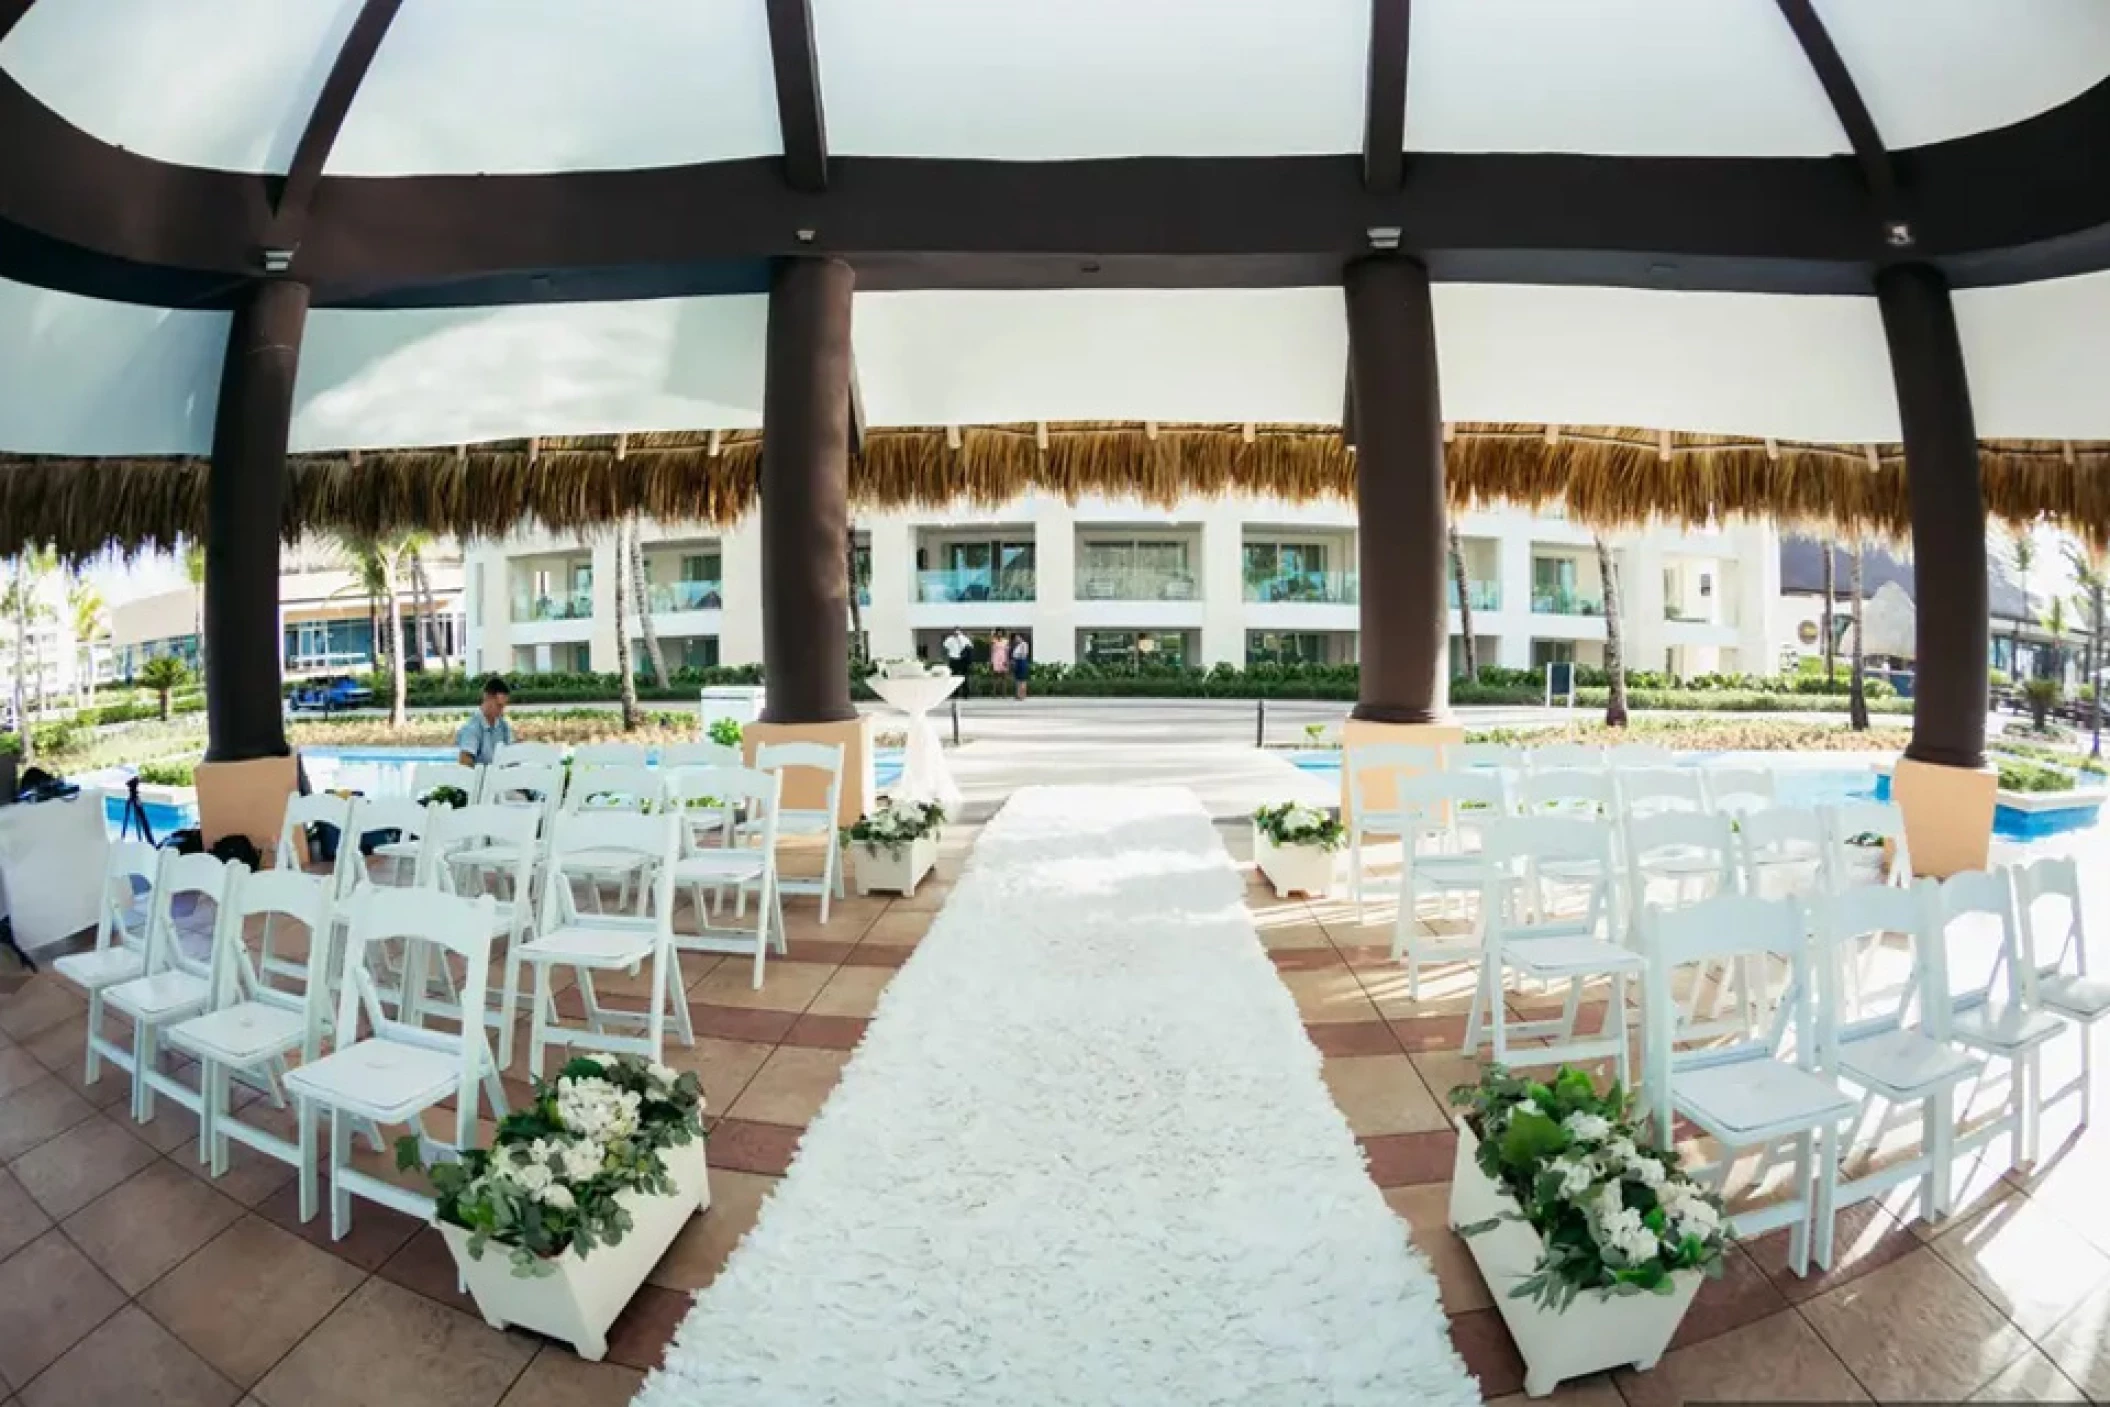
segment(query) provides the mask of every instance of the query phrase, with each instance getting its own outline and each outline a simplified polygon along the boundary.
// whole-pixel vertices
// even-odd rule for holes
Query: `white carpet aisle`
[[[1075,1404],[1109,1407],[1222,1404],[1471,1404],[1480,1396],[1449,1343],[1435,1279],[1363,1170],[1357,1147],[1320,1079],[1320,1062],[1243,909],[1241,879],[1193,795],[1171,788],[1022,789],[985,830],[960,883],[909,962],[885,990],[875,1021],[758,1223],[690,1315],[638,1407]]]

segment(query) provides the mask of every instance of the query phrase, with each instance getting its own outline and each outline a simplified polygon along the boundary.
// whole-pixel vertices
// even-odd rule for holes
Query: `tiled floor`
[[[956,827],[936,881],[911,901],[849,900],[823,928],[809,899],[793,902],[790,960],[772,963],[758,993],[739,959],[687,959],[696,1048],[670,1045],[670,1060],[701,1073],[711,1120],[712,1208],[678,1239],[610,1337],[609,1362],[589,1365],[531,1334],[492,1332],[456,1292],[450,1261],[437,1235],[371,1203],[356,1203],[352,1236],[332,1244],[324,1220],[299,1226],[290,1169],[238,1149],[230,1176],[209,1182],[195,1163],[194,1121],[166,1101],[153,1125],[132,1125],[121,1074],[81,1087],[82,1004],[48,976],[0,993],[0,1407],[152,1403],[297,1407],[386,1402],[393,1407],[579,1407],[624,1403],[755,1216],[838,1077],[891,973],[913,952],[973,836]],[[1838,1268],[1806,1282],[1787,1274],[1784,1232],[1739,1246],[1722,1281],[1708,1284],[1660,1368],[1570,1384],[1558,1396],[1595,1407],[1722,1400],[2110,1399],[2110,1142],[2095,1134],[2066,1144],[2035,1176],[1980,1176],[1965,1214],[1936,1232],[1868,1204],[1842,1218]],[[1248,896],[1263,938],[1324,1057],[1324,1079],[1365,1149],[1373,1177],[1436,1268],[1456,1342],[1491,1400],[1520,1391],[1521,1364],[1463,1243],[1443,1225],[1455,1143],[1443,1096],[1473,1071],[1458,1051],[1469,989],[1449,970],[1430,975],[1417,1002],[1386,955],[1387,928],[1357,925],[1347,905],[1280,902],[1256,884]]]

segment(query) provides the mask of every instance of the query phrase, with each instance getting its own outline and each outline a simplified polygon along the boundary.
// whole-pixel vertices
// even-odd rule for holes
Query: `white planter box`
[[[1656,1365],[1690,1306],[1704,1276],[1697,1269],[1675,1272],[1673,1293],[1603,1296],[1591,1291],[1578,1295],[1565,1311],[1555,1313],[1511,1294],[1517,1283],[1534,1271],[1543,1247],[1538,1234],[1525,1222],[1507,1220],[1465,1239],[1526,1364],[1525,1391],[1534,1398],[1547,1395],[1561,1381],[1627,1364],[1642,1372]],[[1519,1211],[1513,1199],[1484,1175],[1477,1164],[1477,1141],[1470,1129],[1460,1125],[1448,1221],[1454,1229]]]
[[[632,1192],[621,1194],[635,1224],[618,1245],[598,1247],[587,1257],[570,1250],[556,1260],[554,1274],[529,1278],[514,1275],[509,1248],[491,1243],[478,1260],[468,1254],[469,1232],[442,1222],[439,1227],[486,1322],[495,1328],[524,1327],[570,1344],[581,1358],[598,1362],[607,1353],[606,1333],[691,1216],[709,1206],[705,1142],[699,1138],[664,1153],[677,1193],[665,1196],[647,1196]]]
[[[934,868],[938,850],[938,838],[934,835],[926,835],[911,842],[897,852],[852,841],[857,890],[861,896],[876,890],[903,895],[912,895],[919,882]]]
[[[1324,898],[1331,892],[1338,853],[1309,845],[1276,846],[1256,824],[1253,834],[1254,855],[1262,871],[1272,883],[1279,897],[1286,898],[1292,893],[1301,893],[1313,898]]]

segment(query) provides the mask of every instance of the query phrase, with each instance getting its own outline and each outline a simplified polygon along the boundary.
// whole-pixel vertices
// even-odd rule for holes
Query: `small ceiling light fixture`
[[[287,272],[290,268],[296,248],[278,248],[268,247],[261,250],[259,257],[262,270],[267,273],[278,274]]]
[[[817,232],[809,227],[796,230],[795,235],[798,242],[805,244],[811,244],[815,242]]]
[[[1888,244],[1895,248],[1909,248],[1916,242],[1909,223],[1902,221],[1887,221],[1885,225],[1885,237]]]
[[[1370,227],[1366,232],[1371,248],[1383,251],[1397,250],[1401,245],[1402,229],[1396,226]]]

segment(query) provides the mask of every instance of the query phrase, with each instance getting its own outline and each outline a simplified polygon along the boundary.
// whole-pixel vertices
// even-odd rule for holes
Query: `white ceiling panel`
[[[95,300],[0,280],[0,452],[88,455],[195,454],[209,452],[229,320],[226,313],[163,310]]]
[[[1632,425],[1703,432],[1846,441],[1895,440],[1899,425],[1880,316],[1873,299],[1494,285],[1443,284],[1434,293],[1444,415],[1449,419]]]
[[[852,323],[857,369],[866,417],[873,426],[1056,420],[1338,421],[1344,389],[1346,334],[1341,291],[1322,290],[873,293],[858,296]]]
[[[412,0],[397,16],[352,106],[328,167],[332,174],[383,175],[425,172],[513,174],[578,169],[632,169],[778,154],[782,148],[762,0]]]
[[[521,436],[760,426],[766,297],[755,296],[451,310],[319,311],[310,315],[298,381],[292,438],[294,450],[445,444]]]
[[[1367,0],[1065,0],[1058,4],[1004,4],[981,0],[813,0],[830,149],[839,154],[1037,160],[1164,155],[1216,156],[1337,153],[1361,150],[1370,17]]]
[[[2110,439],[2110,274],[2100,273],[2027,285],[1959,291],[1954,296],[1978,433],[1989,438]]]
[[[0,45],[0,65],[30,93],[81,129],[111,144],[165,161],[234,170],[283,173],[359,7],[357,0],[61,0],[31,6]]]

